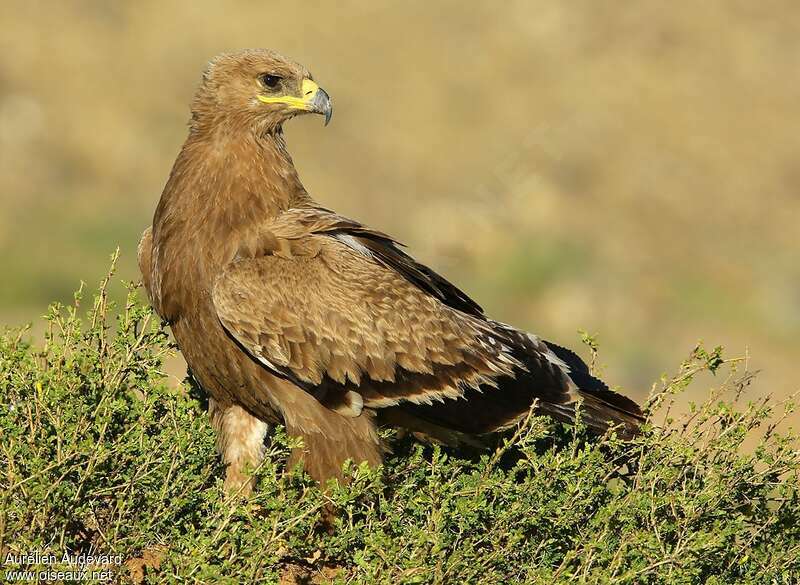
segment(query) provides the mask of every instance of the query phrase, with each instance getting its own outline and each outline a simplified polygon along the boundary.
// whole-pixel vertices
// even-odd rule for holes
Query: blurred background
[[[661,373],[674,371],[699,338],[739,356],[749,347],[752,367],[764,370],[756,390],[783,396],[797,389],[800,337],[800,5],[792,0],[616,3],[539,1],[374,3],[365,0],[337,2],[137,2],[4,0],[0,6],[0,205],[0,322],[13,326],[36,321],[52,300],[68,301],[82,279],[94,287],[106,270],[110,252],[121,246],[120,278],[137,279],[136,248],[186,133],[189,102],[207,59],[222,51],[261,46],[275,48],[305,64],[334,99],[335,116],[327,129],[316,116],[295,120],[286,127],[290,150],[308,189],[322,204],[396,236],[419,258],[461,286],[495,317],[570,347],[579,346],[578,328],[598,334],[605,379],[641,399]]]

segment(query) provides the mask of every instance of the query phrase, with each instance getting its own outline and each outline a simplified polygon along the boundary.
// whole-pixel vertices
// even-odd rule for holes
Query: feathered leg
[[[365,461],[372,466],[381,465],[384,449],[376,429],[374,412],[365,409],[356,417],[342,415],[325,407],[315,398],[306,392],[288,383],[282,381],[271,386],[274,396],[285,404],[291,403],[291,408],[283,408],[283,416],[289,436],[302,438],[303,446],[292,451],[288,464],[288,469],[292,469],[298,462],[302,462],[307,473],[322,484],[329,478],[342,478],[342,466],[346,460],[351,459],[356,465]]]
[[[251,415],[238,405],[224,406],[209,398],[209,413],[212,425],[217,432],[216,443],[217,449],[227,467],[224,487],[226,494],[231,495],[238,493],[246,496],[252,492],[254,481],[249,472],[260,464],[264,456],[264,441],[268,428],[268,424]]]

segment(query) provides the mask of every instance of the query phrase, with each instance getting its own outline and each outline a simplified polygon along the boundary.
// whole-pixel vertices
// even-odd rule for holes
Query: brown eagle
[[[217,447],[227,467],[226,490],[251,488],[245,468],[259,464],[269,424],[282,422],[291,436],[303,437],[303,447],[292,452],[290,464],[301,460],[310,475],[320,481],[339,476],[345,459],[379,465],[384,449],[376,429],[381,424],[398,426],[445,443],[458,444],[515,425],[538,400],[537,410],[562,421],[573,421],[579,400],[587,427],[599,433],[616,424],[622,436],[632,436],[643,419],[639,406],[592,377],[584,362],[571,351],[488,318],[472,299],[437,273],[408,256],[391,236],[319,206],[304,189],[286,146],[281,126],[296,115],[315,112],[331,119],[331,99],[304,67],[270,50],[248,50],[216,57],[208,66],[192,102],[190,132],[174,164],[149,228],[144,232],[139,249],[139,266],[154,309],[170,326],[195,380],[209,394],[209,413],[217,435]]]

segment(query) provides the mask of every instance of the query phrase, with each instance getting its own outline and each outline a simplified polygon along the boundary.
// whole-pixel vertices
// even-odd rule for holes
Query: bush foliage
[[[44,568],[13,559],[17,553],[91,552],[120,555],[125,562],[110,567],[122,582],[276,583],[796,583],[800,577],[800,450],[796,436],[778,431],[777,422],[793,405],[773,403],[767,398],[744,401],[752,377],[743,361],[697,347],[674,377],[664,377],[651,394],[647,410],[667,416],[667,425],[647,425],[642,436],[626,444],[611,434],[597,439],[579,428],[557,426],[533,415],[486,452],[462,453],[420,443],[386,430],[394,451],[380,470],[349,466],[349,486],[330,485],[323,491],[299,471],[284,469],[290,441],[279,427],[271,436],[256,491],[248,500],[222,498],[222,472],[201,397],[187,384],[177,388],[167,383],[161,364],[174,349],[165,331],[131,286],[125,306],[116,311],[106,299],[107,279],[84,316],[79,292],[73,307],[52,306],[43,347],[31,345],[26,331],[7,331],[0,342],[0,432],[2,436],[0,539],[5,570]],[[678,393],[707,371],[715,386],[706,399],[672,421],[668,412]],[[756,433],[757,447],[744,449],[743,442]]]

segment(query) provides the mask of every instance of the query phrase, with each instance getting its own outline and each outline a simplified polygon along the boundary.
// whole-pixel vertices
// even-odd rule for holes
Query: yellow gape
[[[301,88],[302,97],[291,96],[289,95],[272,97],[268,96],[258,95],[258,99],[264,103],[281,103],[300,110],[311,110],[313,105],[314,99],[320,88],[312,79],[304,79]]]

